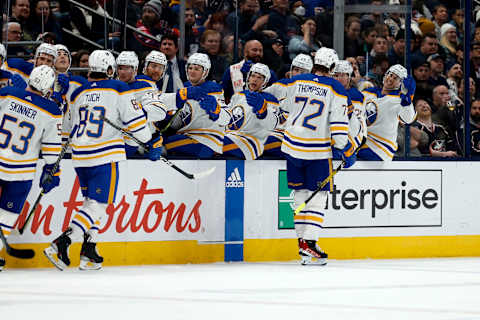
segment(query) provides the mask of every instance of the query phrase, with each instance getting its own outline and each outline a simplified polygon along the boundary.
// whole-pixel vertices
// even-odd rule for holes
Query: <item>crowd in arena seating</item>
[[[152,50],[159,50],[166,55],[178,79],[170,89],[167,84],[157,84],[165,91],[178,89],[186,79],[184,69],[186,59],[195,52],[206,53],[212,61],[211,80],[222,83],[228,100],[230,82],[229,67],[242,59],[265,63],[272,71],[272,80],[288,77],[292,58],[301,53],[313,55],[320,47],[333,47],[333,0],[238,0],[238,8],[234,8],[234,0],[187,0],[185,14],[185,45],[184,56],[178,56],[179,18],[180,0],[76,0],[102,15],[96,15],[67,1],[49,0],[11,0],[11,12],[4,14],[2,33],[3,40],[14,41],[34,40],[64,44],[72,51],[73,67],[88,67],[88,53],[96,48],[61,30],[65,29],[119,52],[126,49],[136,51],[141,61]],[[412,73],[417,85],[414,103],[418,117],[410,129],[409,143],[411,156],[458,157],[464,156],[464,122],[469,121],[471,128],[472,155],[480,155],[480,33],[480,20],[476,10],[472,14],[471,36],[464,34],[465,11],[460,6],[461,1],[413,1],[410,53]],[[373,86],[381,86],[383,75],[389,67],[397,63],[405,66],[405,16],[375,12],[364,14],[349,14],[345,15],[344,55],[354,68],[353,81],[359,90]],[[465,50],[470,50],[470,101],[464,100],[463,62]],[[17,46],[9,45],[7,55],[30,59],[35,48],[30,45]],[[102,17],[104,13],[134,26],[151,37],[128,30],[124,33],[122,24],[112,23]],[[346,4],[399,5],[405,0],[346,1]],[[234,52],[234,34],[237,27],[239,37],[237,62]],[[464,104],[471,104],[470,118],[466,120],[464,114]],[[403,145],[405,129],[400,127],[399,145]],[[472,40],[470,48],[463,47],[465,35]],[[404,147],[396,154],[403,157]]]

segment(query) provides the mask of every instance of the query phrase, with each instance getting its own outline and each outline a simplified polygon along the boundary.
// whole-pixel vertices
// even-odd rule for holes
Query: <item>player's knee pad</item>
[[[19,216],[19,214],[11,212],[8,211],[0,208],[0,228],[1,226],[5,236],[8,236],[13,228],[14,225]]]
[[[294,190],[294,203],[296,208],[302,204],[304,202],[305,202],[310,195],[311,193],[312,192],[306,189],[300,189],[298,190]]]

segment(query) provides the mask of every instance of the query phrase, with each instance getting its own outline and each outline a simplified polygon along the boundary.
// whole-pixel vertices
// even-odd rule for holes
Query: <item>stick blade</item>
[[[201,179],[206,177],[210,175],[215,171],[216,167],[213,167],[203,172],[197,173],[194,174],[194,179]]]
[[[22,259],[32,259],[35,255],[35,253],[33,249],[17,249],[10,247],[8,247],[6,251],[9,256],[10,254],[10,256]]]

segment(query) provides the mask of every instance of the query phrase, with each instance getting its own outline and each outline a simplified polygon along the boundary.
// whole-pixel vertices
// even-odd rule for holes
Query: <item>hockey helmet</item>
[[[35,67],[32,71],[29,77],[28,82],[29,86],[36,90],[41,92],[45,97],[52,87],[54,83],[55,79],[55,74],[54,70],[50,67],[46,65],[40,65],[42,66]]]
[[[117,66],[122,65],[129,66],[133,67],[134,71],[137,71],[139,63],[139,59],[134,51],[122,51],[118,56],[116,60],[116,62]]]
[[[115,73],[116,67],[115,59],[112,53],[107,50],[95,50],[90,54],[89,59],[89,68],[91,72],[96,72],[105,73],[109,78],[113,77]]]
[[[166,57],[164,53],[160,52],[161,51],[152,50],[145,58],[145,62],[143,70],[144,75],[145,73],[149,63],[151,62],[160,64],[164,66],[165,70],[168,62]],[[165,71],[162,75],[162,78],[165,73]]]
[[[313,63],[311,58],[309,55],[305,54],[298,54],[293,60],[292,62],[290,71],[292,71],[293,67],[297,67],[302,69],[307,70],[308,73],[310,73],[313,67]]]
[[[330,69],[333,65],[335,63],[339,60],[338,56],[335,50],[330,48],[323,47],[319,49],[316,51],[314,59],[314,64],[317,65],[323,66],[330,70]]]
[[[1,43],[0,44],[0,56],[1,62],[0,60],[0,65],[3,64],[3,63],[6,59],[7,55],[5,46]]]
[[[199,65],[202,66],[204,71],[202,75],[202,80],[205,80],[208,75],[209,72],[211,67],[211,63],[209,58],[207,54],[201,53],[194,53],[189,57],[187,61],[186,66],[187,78],[188,76],[188,66],[191,64]]]
[[[332,74],[341,73],[345,73],[349,75],[349,77],[351,76],[353,72],[353,68],[350,62],[346,60],[338,60],[335,64],[335,65],[332,71]]]
[[[252,73],[257,73],[261,75],[265,78],[262,86],[261,89],[265,88],[270,79],[271,75],[269,67],[267,65],[260,63],[257,63],[253,64],[248,73],[246,78],[247,84],[249,78]]]
[[[400,80],[398,86],[394,89],[399,89],[403,80],[408,77],[408,73],[406,68],[399,64],[395,64],[388,69],[383,78],[383,83],[385,83],[385,80],[390,73],[396,75],[399,79]]]
[[[41,43],[37,48],[35,53],[34,60],[36,60],[42,53],[44,54],[51,55],[53,58],[53,63],[55,63],[55,61],[58,55],[57,54],[57,49],[54,45],[47,43]]]

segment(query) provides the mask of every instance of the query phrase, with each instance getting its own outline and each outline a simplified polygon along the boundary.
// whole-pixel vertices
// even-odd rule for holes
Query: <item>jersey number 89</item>
[[[102,106],[94,106],[92,109],[87,106],[80,106],[79,111],[79,124],[77,132],[77,137],[81,137],[86,131],[87,136],[94,138],[98,138],[102,136],[104,123],[102,119],[105,115],[105,108]]]

